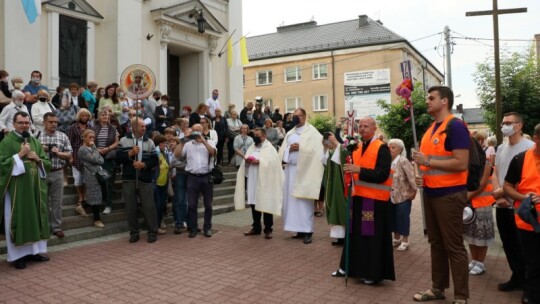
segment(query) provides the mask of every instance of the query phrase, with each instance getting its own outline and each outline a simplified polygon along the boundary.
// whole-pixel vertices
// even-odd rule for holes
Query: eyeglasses
[[[516,122],[508,121],[507,122],[503,122],[501,123],[501,127],[504,126],[511,126],[511,125],[519,123],[520,122]]]
[[[22,122],[18,121],[20,122],[15,122],[16,124],[23,125],[30,125],[30,122]]]

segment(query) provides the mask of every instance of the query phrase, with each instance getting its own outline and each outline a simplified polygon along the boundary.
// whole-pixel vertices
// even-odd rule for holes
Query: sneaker
[[[85,210],[82,206],[82,203],[81,205],[77,205],[75,208],[75,210],[77,213],[83,217],[87,217],[88,215]]]
[[[94,224],[95,227],[99,228],[103,228],[106,226],[100,221],[95,221]]]
[[[404,251],[408,249],[409,243],[407,242],[402,242],[398,248],[396,249],[399,251]]]
[[[168,232],[164,229],[160,228],[158,228],[158,234],[161,235],[165,234]]]
[[[165,220],[162,220],[160,226],[160,228],[164,229],[168,227],[167,226],[165,222],[163,221]]]
[[[400,245],[401,241],[401,239],[392,239],[392,243],[393,247],[395,247],[399,245]]]
[[[109,215],[111,212],[111,207],[105,207],[104,211],[103,212],[104,215]]]
[[[484,273],[485,272],[485,268],[484,263],[480,262],[476,262],[475,266],[470,270],[469,274],[474,275],[480,275]]]
[[[472,260],[469,264],[468,267],[469,271],[471,271],[474,267],[477,262],[476,260]]]

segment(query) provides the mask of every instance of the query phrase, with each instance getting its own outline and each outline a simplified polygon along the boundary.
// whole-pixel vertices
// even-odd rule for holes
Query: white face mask
[[[513,125],[503,125],[501,129],[501,131],[503,134],[503,135],[508,137],[512,136],[515,132]]]
[[[14,100],[15,104],[20,107],[21,106],[23,106],[24,102],[23,100]]]

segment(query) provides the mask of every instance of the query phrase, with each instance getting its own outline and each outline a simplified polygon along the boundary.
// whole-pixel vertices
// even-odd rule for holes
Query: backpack
[[[486,156],[483,148],[473,136],[469,136],[470,141],[469,156],[468,170],[467,185],[467,191],[471,192],[476,190],[480,187],[480,183],[483,173],[486,162]],[[447,124],[446,131],[447,136],[450,136],[449,127],[453,120],[459,120],[456,118],[452,118],[450,122]],[[459,122],[463,123],[462,121]]]

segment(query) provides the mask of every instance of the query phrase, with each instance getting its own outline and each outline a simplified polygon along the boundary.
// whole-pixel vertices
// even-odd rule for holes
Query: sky
[[[444,45],[443,31],[445,26],[449,26],[454,44],[451,56],[452,86],[456,97],[455,104],[463,104],[465,108],[473,108],[479,106],[473,74],[476,70],[476,64],[485,62],[487,58],[493,58],[493,17],[489,16],[466,17],[464,12],[492,10],[492,0],[411,0],[407,1],[385,0],[372,1],[368,0],[274,0],[270,1],[252,0],[243,0],[243,34],[249,37],[276,32],[276,27],[315,20],[320,25],[347,20],[355,19],[364,14],[375,20],[380,19],[386,27],[410,41],[433,64],[444,74],[445,66],[443,57]],[[540,34],[540,0],[498,0],[499,9],[519,8],[524,7],[528,9],[527,13],[499,15],[499,31],[501,56],[509,52],[524,52],[533,42],[534,34]],[[475,38],[485,38],[488,40],[464,39],[462,37]]]

